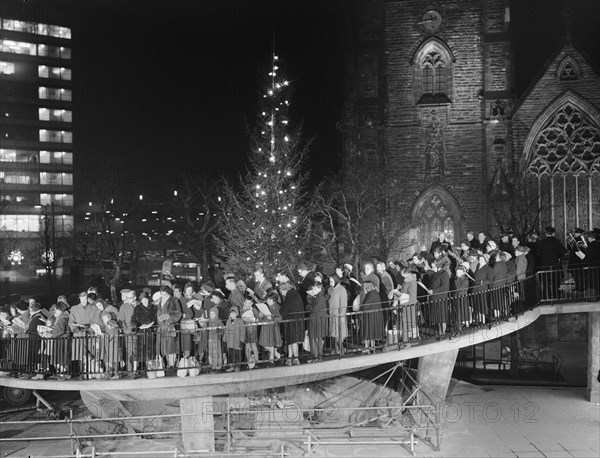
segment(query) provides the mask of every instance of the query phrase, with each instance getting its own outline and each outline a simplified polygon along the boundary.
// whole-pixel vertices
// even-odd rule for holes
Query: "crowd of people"
[[[537,302],[541,290],[557,294],[561,283],[563,260],[573,267],[600,266],[600,234],[577,229],[570,235],[568,249],[554,236],[554,228],[546,227],[544,239],[534,230],[525,241],[508,232],[501,234],[498,242],[483,232],[468,231],[458,247],[453,247],[442,232],[429,249],[424,248],[405,261],[364,263],[357,274],[351,264],[340,265],[329,276],[302,263],[296,266],[297,282],[286,272],[277,272],[273,279],[267,278],[263,268],[256,268],[251,278],[243,280],[232,274],[198,285],[194,283],[163,285],[157,293],[146,287],[140,291],[120,290],[121,301],[113,305],[94,288],[79,293],[78,303],[70,306],[66,296],[60,296],[48,311],[33,299],[1,307],[0,370],[10,369],[23,377],[68,379],[75,375],[84,379],[93,374],[113,379],[139,376],[144,372],[177,373],[178,369],[197,366],[206,371],[229,371],[252,370],[258,365],[296,365],[322,361],[328,347],[331,353],[342,355],[349,350],[371,353],[389,343],[403,348],[428,337],[440,340],[478,326],[486,326],[519,313]],[[591,274],[576,276],[574,289],[598,288],[598,270],[590,270]],[[537,283],[532,275],[537,269],[551,273]],[[312,356],[303,358],[302,348]]]

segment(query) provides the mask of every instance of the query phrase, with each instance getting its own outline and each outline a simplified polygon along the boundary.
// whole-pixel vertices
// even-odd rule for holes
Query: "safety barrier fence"
[[[452,291],[419,297],[412,303],[391,300],[352,308],[338,315],[331,315],[324,310],[292,320],[264,321],[244,325],[243,339],[245,348],[241,345],[233,350],[227,348],[228,333],[238,333],[229,327],[197,324],[195,329],[152,328],[131,334],[95,334],[89,329],[72,336],[52,338],[17,336],[0,339],[0,370],[15,375],[31,376],[35,374],[76,375],[85,378],[109,378],[120,371],[131,372],[135,365],[150,377],[168,375],[176,371],[183,355],[192,355],[183,362],[186,369],[197,369],[200,373],[218,370],[237,370],[251,368],[255,362],[260,366],[278,364],[296,364],[308,358],[308,362],[320,361],[324,354],[340,358],[351,354],[400,349],[404,346],[443,339],[471,328],[508,320],[541,303],[581,300],[598,300],[600,267],[542,271],[521,280],[478,285],[464,291]]]

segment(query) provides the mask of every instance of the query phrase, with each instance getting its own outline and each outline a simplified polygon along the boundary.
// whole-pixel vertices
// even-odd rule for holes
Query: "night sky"
[[[164,190],[176,188],[181,172],[205,169],[217,175],[242,170],[249,147],[248,126],[253,126],[260,92],[260,78],[268,63],[274,41],[281,68],[294,84],[295,93],[292,101],[292,123],[303,121],[303,132],[307,139],[313,138],[308,165],[316,182],[340,166],[341,141],[336,125],[341,116],[343,93],[344,16],[340,11],[351,2],[339,0],[301,0],[260,1],[256,0],[80,1],[2,0],[2,15],[69,26],[72,30],[74,97],[74,145],[76,160],[76,189],[80,202],[87,200],[88,186],[116,172],[131,192],[146,194],[150,200],[159,199]],[[518,0],[513,7],[518,92],[522,92],[551,55],[564,35],[564,25],[560,13],[565,0]],[[600,67],[599,44],[600,0],[570,1],[575,8],[573,36],[596,68]]]

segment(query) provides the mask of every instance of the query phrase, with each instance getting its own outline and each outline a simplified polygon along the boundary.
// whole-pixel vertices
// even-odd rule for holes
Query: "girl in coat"
[[[259,356],[258,345],[258,329],[259,313],[254,304],[254,296],[247,290],[244,294],[244,305],[242,311],[242,317],[245,327],[245,347],[244,345],[246,361],[249,369],[253,369]]]
[[[241,369],[241,350],[244,345],[245,337],[244,321],[240,318],[237,306],[232,305],[229,312],[229,318],[225,326],[223,340],[226,343],[228,352],[228,358],[230,366],[225,372],[239,372]]]
[[[342,343],[348,334],[347,320],[346,316],[347,306],[347,291],[341,283],[341,278],[336,274],[330,276],[329,310],[329,335],[335,340],[336,354],[344,354],[345,350]]]
[[[281,317],[279,299],[279,294],[275,291],[270,291],[266,296],[266,303],[269,308],[271,315],[265,315],[259,312],[259,319],[261,319],[263,323],[260,333],[259,344],[269,352],[269,366],[273,366],[275,360],[279,360],[281,356],[276,348],[282,345],[282,342],[279,323],[281,322]]]
[[[223,364],[222,340],[224,324],[219,317],[219,309],[216,307],[212,307],[209,312],[209,318],[207,322],[208,336],[208,361],[212,370],[221,371]]]

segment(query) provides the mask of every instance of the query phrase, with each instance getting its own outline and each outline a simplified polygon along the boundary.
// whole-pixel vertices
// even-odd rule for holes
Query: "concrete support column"
[[[600,383],[597,379],[600,368],[600,312],[590,312],[588,315],[588,360],[587,381],[586,398],[591,402],[596,403],[600,403]]]
[[[417,377],[417,382],[421,385],[421,389],[427,394],[433,403],[441,406],[445,399],[458,353],[458,349],[448,351],[429,355],[419,358]],[[425,402],[422,396],[417,396],[419,403]]]
[[[213,403],[212,396],[197,398],[180,400],[181,422],[181,427],[184,447],[186,451],[197,450],[204,450],[210,452],[215,452],[214,426],[213,415],[216,411],[216,407]]]

